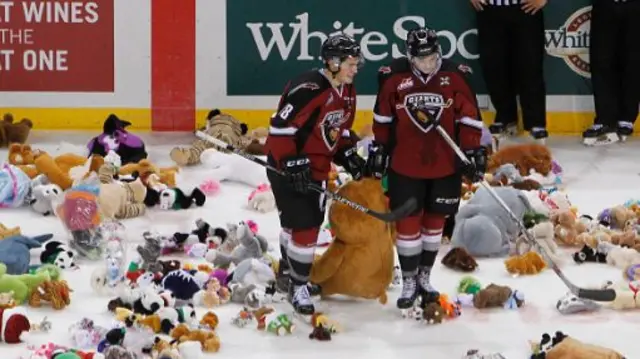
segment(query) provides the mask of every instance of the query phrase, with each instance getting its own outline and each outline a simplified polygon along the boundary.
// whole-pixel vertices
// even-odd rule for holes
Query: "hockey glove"
[[[389,157],[387,152],[383,145],[374,143],[370,146],[369,155],[367,159],[366,166],[366,172],[367,174],[376,178],[381,179],[386,173],[389,162]]]
[[[470,162],[462,165],[462,174],[470,181],[474,183],[478,182],[483,180],[485,171],[486,171],[487,151],[483,146],[479,148],[465,151],[465,155],[466,155]]]
[[[334,157],[334,162],[340,166],[341,166],[351,175],[354,180],[360,180],[364,174],[365,160],[358,155],[356,147],[351,147],[337,152]]]
[[[282,160],[282,167],[285,174],[291,185],[297,192],[306,193],[309,191],[309,186],[311,175],[310,160],[305,156],[292,156],[294,157],[289,157]]]

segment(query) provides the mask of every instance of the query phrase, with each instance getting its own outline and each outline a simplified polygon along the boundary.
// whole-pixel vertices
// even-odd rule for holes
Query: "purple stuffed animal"
[[[105,157],[112,150],[120,156],[122,166],[129,163],[136,163],[143,159],[147,158],[147,154],[145,149],[145,145],[141,138],[126,131],[126,127],[130,126],[132,123],[119,119],[115,114],[110,114],[103,124],[103,133],[95,137],[88,143],[89,155],[99,155]]]

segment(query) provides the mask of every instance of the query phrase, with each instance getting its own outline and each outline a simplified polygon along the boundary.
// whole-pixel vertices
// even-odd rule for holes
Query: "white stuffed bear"
[[[260,185],[268,182],[265,168],[237,155],[224,153],[218,151],[214,149],[208,149],[203,151],[200,157],[201,163],[205,166],[209,168],[208,175],[211,179],[221,182],[225,181],[229,181],[246,184],[254,188]]]
[[[276,208],[275,198],[270,186],[266,184],[261,184],[249,195],[248,202],[248,208],[256,211],[262,213],[266,213],[275,210]]]
[[[541,194],[539,190],[530,190],[528,191],[522,191],[528,199],[533,211],[534,211],[543,215],[549,217],[551,213],[549,206],[545,203],[541,197]]]
[[[598,252],[606,254],[606,259],[607,263],[615,267],[622,269],[628,268],[631,265],[635,264],[640,263],[640,253],[632,248],[623,247],[607,242],[602,241],[597,244],[597,250]]]

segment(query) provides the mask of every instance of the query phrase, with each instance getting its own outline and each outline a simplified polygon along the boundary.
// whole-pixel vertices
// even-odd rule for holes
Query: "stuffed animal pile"
[[[155,224],[161,211],[176,211],[202,206],[226,186],[243,185],[248,195],[245,208],[264,214],[277,210],[264,168],[199,138],[189,146],[172,148],[169,155],[175,165],[162,167],[150,155],[142,138],[128,131],[130,123],[112,114],[105,119],[102,133],[88,141],[85,152],[49,153],[25,143],[32,125],[27,119],[17,124],[7,115],[0,129],[0,146],[8,147],[8,159],[0,170],[0,208],[26,207],[37,214],[57,218],[69,232],[66,241],[45,233],[35,234],[7,223],[0,224],[0,337],[8,344],[27,340],[30,332],[50,330],[47,319],[35,324],[22,312],[27,307],[64,311],[84,288],[67,280],[64,272],[78,269],[86,259],[95,262],[89,285],[116,322],[105,326],[83,317],[68,328],[72,344],[48,343],[32,347],[31,358],[133,358],[196,359],[223,350],[224,330],[219,324],[225,313],[236,313],[229,321],[236,327],[276,336],[292,335],[303,319],[281,310],[284,295],[276,291],[276,275],[281,264],[271,253],[273,249],[254,221],[247,219],[218,224],[215,212],[196,220],[186,232],[162,233],[150,228],[131,246],[126,221],[145,217]],[[595,217],[579,213],[563,191],[562,170],[547,147],[535,143],[498,148],[489,158],[486,179],[491,187],[526,228],[522,229],[481,184],[464,182],[461,188],[463,202],[457,215],[447,219],[450,247],[440,262],[447,268],[463,273],[474,273],[483,264],[482,257],[500,257],[506,272],[514,276],[534,275],[566,262],[571,247],[575,263],[598,262],[618,267],[624,278],[597,287],[616,290],[616,301],[603,305],[568,294],[553,304],[565,315],[601,310],[626,310],[640,307],[636,297],[640,280],[639,201],[632,201],[604,210]],[[394,252],[395,226],[375,219],[339,202],[329,202],[323,232],[327,248],[313,262],[310,281],[316,285],[322,298],[344,296],[373,301],[372,305],[388,305],[388,289],[400,283]],[[522,290],[494,283],[483,285],[475,277],[463,276],[456,288],[439,292],[421,292],[415,305],[402,315],[422,324],[437,325],[461,317],[464,312],[499,308],[516,311],[526,304]],[[233,116],[212,109],[200,131],[257,156],[264,156],[265,128],[251,129]],[[372,179],[354,181],[341,169],[333,164],[328,189],[379,213],[389,211],[384,182]],[[560,333],[553,338],[548,335],[535,347],[535,358],[569,358],[593,349]],[[345,329],[320,310],[311,318],[304,319],[310,340],[327,341]],[[208,174],[205,183],[186,185],[181,172],[201,171]],[[372,138],[371,128],[364,128],[359,137],[359,153],[365,156]],[[467,358],[481,357],[477,350],[469,350]]]

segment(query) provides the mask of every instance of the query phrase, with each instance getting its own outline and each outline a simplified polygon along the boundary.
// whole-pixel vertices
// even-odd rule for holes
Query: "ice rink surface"
[[[558,313],[554,305],[568,290],[552,271],[547,270],[537,276],[513,278],[505,270],[501,259],[479,261],[480,267],[474,275],[485,285],[494,282],[522,290],[526,296],[526,306],[514,311],[499,309],[480,312],[472,309],[465,310],[462,316],[439,325],[427,326],[402,318],[394,305],[399,289],[392,290],[389,304],[384,306],[375,301],[340,299],[319,302],[316,307],[343,325],[345,332],[334,336],[332,342],[318,342],[307,339],[311,328],[300,324],[293,336],[278,337],[257,331],[252,327],[238,329],[229,322],[241,307],[228,304],[215,310],[220,318],[219,334],[222,342],[222,351],[209,357],[250,359],[325,358],[407,358],[452,359],[461,358],[468,349],[478,349],[482,352],[499,352],[509,359],[530,357],[529,340],[538,340],[542,333],[560,330],[583,341],[617,349],[629,358],[640,358],[640,346],[637,341],[640,312],[615,312],[606,308],[591,314],[567,316]],[[640,142],[633,139],[624,144],[597,148],[586,148],[577,143],[578,138],[555,138],[548,141],[555,157],[563,167],[570,200],[585,214],[596,215],[601,209],[622,203],[631,198],[640,198]],[[142,231],[153,230],[168,234],[190,230],[196,218],[203,218],[213,225],[222,226],[227,222],[252,219],[258,223],[260,232],[270,240],[277,254],[279,226],[276,212],[261,214],[243,209],[251,189],[241,185],[224,183],[219,194],[209,199],[204,207],[176,212],[151,211],[144,217],[125,221],[131,248],[142,242]],[[84,317],[92,318],[99,325],[110,325],[113,319],[106,309],[108,298],[95,295],[90,286],[90,274],[97,264],[81,263],[81,270],[64,273],[74,290],[71,307],[58,312],[45,308],[28,310],[34,322],[48,316],[53,322],[52,334],[33,336],[30,340],[37,343],[52,341],[62,345],[70,344],[69,326]],[[44,217],[25,209],[0,209],[0,222],[10,227],[20,226],[26,235],[54,233],[57,240],[67,240],[67,235],[60,221],[53,217]],[[83,146],[94,133],[50,133],[34,132],[29,141],[33,147],[55,154],[84,151]],[[568,256],[563,269],[569,278],[579,285],[593,285],[608,280],[621,280],[621,270],[600,264],[576,266]],[[193,139],[192,135],[148,134],[143,136],[151,159],[159,165],[170,165],[169,150],[176,144],[187,144]],[[432,276],[435,288],[452,296],[461,275],[442,267],[439,262]],[[192,168],[181,172],[182,187],[189,189],[207,178],[206,169]],[[18,358],[26,346],[1,344],[2,358]],[[275,308],[290,312],[285,304],[278,304]],[[33,251],[34,264],[38,261],[38,251]],[[7,150],[0,150],[0,158],[6,158]]]

